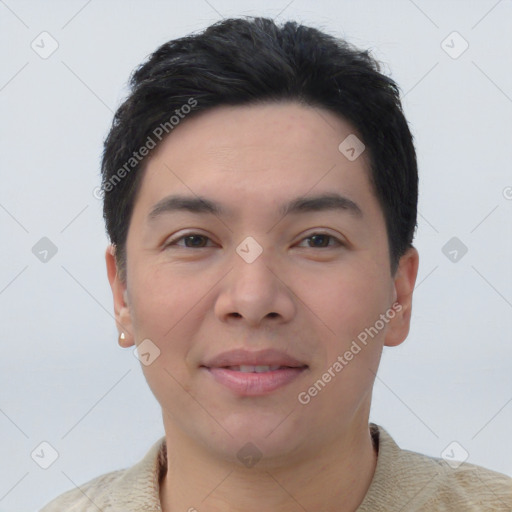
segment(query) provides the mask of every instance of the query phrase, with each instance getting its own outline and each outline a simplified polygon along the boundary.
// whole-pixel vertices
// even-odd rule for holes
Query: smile
[[[307,370],[307,366],[298,367],[294,367],[262,365],[240,365],[240,366],[204,368],[212,378],[214,382],[231,391],[240,396],[260,396],[269,394],[289,384],[299,377],[303,372]]]
[[[228,351],[206,360],[199,368],[207,372],[208,378],[212,380],[212,385],[219,385],[239,396],[259,396],[271,393],[291,383],[308,369],[308,365],[284,351],[269,349],[257,351],[251,351],[241,348]]]
[[[232,366],[226,367],[226,369],[246,373],[263,373],[287,368],[289,367],[276,365],[269,366],[271,365],[241,365],[237,366]]]

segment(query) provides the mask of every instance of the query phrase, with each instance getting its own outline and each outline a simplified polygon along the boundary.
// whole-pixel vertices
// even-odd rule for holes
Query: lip
[[[213,378],[217,382],[226,387],[238,395],[243,396],[259,396],[268,394],[290,383],[305,371],[308,367],[291,367],[260,373],[245,373],[225,368],[213,367],[215,368],[204,368]]]
[[[240,396],[259,396],[268,394],[290,383],[308,369],[307,365],[285,353],[274,349],[270,349],[254,352],[241,349],[237,349],[222,353],[214,357],[201,366],[215,381]],[[229,368],[237,366],[281,366],[281,368],[258,373],[246,373]]]
[[[257,351],[249,351],[245,349],[235,349],[222,353],[209,359],[201,365],[210,368],[220,368],[224,367],[246,365],[256,366],[263,365],[274,366],[303,367],[308,365],[298,360],[286,353],[275,349],[268,349]]]

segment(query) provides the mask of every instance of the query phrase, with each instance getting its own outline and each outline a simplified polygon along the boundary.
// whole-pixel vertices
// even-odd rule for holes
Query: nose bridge
[[[245,240],[237,247],[233,260],[233,271],[231,276],[233,283],[233,291],[239,295],[239,300],[246,300],[251,299],[259,301],[269,301],[278,292],[275,274],[269,269],[276,266],[272,260],[274,251],[270,248],[264,248],[258,244],[255,240],[250,238]]]
[[[265,317],[272,318],[279,317],[283,320],[289,320],[295,311],[292,295],[279,276],[279,262],[272,248],[265,249],[253,239],[247,238],[237,248],[232,258],[232,270],[226,278],[222,291],[217,300],[216,309],[217,315],[225,320],[231,317],[241,317],[252,324],[256,324],[262,321]]]

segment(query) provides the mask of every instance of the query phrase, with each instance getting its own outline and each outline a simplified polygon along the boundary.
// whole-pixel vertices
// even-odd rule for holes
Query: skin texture
[[[355,129],[330,111],[287,102],[252,106],[220,107],[184,120],[150,157],[135,204],[127,241],[126,283],[118,277],[113,247],[106,249],[106,260],[119,330],[126,334],[122,346],[129,347],[149,338],[161,352],[152,364],[142,367],[150,388],[161,405],[169,454],[168,471],[160,490],[163,510],[242,511],[356,510],[369,487],[377,461],[368,428],[372,388],[384,345],[398,345],[408,336],[413,288],[418,270],[418,252],[412,247],[402,257],[396,274],[391,276],[385,220],[369,181],[366,153],[350,162],[337,147]],[[282,350],[309,366],[295,380],[265,396],[239,396],[213,379],[201,365],[209,358],[236,347],[254,351],[269,348]],[[402,308],[306,406],[297,401],[299,393],[307,390],[350,348],[352,341],[398,301]],[[341,194],[359,205],[362,217],[337,209],[281,216],[278,207],[294,198],[334,192]],[[164,196],[179,194],[216,200],[231,214],[226,216],[182,211],[164,214],[148,222],[148,213]],[[259,258],[248,264],[235,250],[248,235],[263,248]],[[249,441],[263,456],[253,468],[243,466],[236,454]],[[187,248],[185,239],[168,246],[169,240],[193,233],[203,235]],[[334,236],[314,239],[307,238],[319,233]]]

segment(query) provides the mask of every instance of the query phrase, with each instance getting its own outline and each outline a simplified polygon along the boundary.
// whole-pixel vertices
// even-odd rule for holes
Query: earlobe
[[[394,283],[396,302],[400,305],[400,309],[396,308],[396,313],[387,330],[384,345],[387,346],[396,346],[402,343],[406,338],[409,332],[412,309],[412,305],[413,293],[417,275],[419,263],[419,255],[417,250],[411,246],[400,259],[399,265],[394,279]]]
[[[107,247],[105,255],[108,278],[113,296],[115,319],[119,333],[118,343],[121,347],[126,348],[134,345],[132,325],[130,309],[128,303],[128,297],[126,284],[120,279],[115,254],[115,247],[111,244]]]

